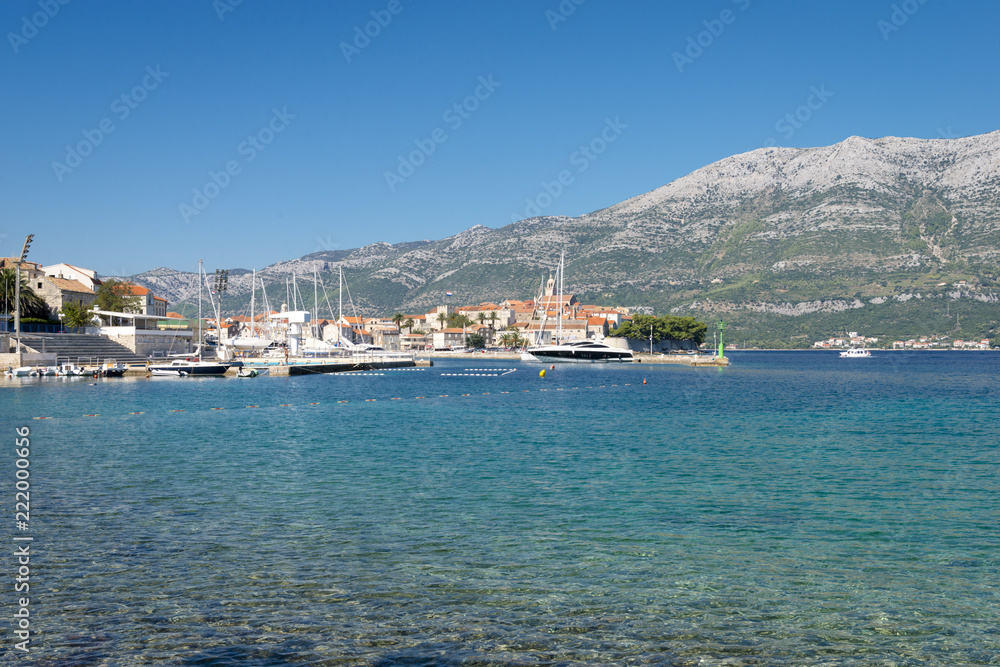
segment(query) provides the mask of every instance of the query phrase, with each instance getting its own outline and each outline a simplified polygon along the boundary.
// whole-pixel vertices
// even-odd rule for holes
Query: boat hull
[[[632,351],[614,348],[602,349],[576,349],[572,348],[560,349],[558,345],[544,348],[533,349],[529,348],[526,352],[522,353],[522,359],[539,361],[545,363],[625,363],[634,362]]]
[[[206,362],[187,362],[182,364],[174,363],[163,365],[152,365],[147,368],[152,375],[165,376],[182,376],[215,377],[224,376],[230,366],[223,364],[218,364]]]

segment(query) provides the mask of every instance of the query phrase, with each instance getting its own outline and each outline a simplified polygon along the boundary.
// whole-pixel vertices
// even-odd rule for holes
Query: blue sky
[[[932,0],[819,2],[554,0],[486,2],[375,0],[371,2],[161,1],[6,0],[0,7],[0,70],[5,89],[0,111],[0,255],[17,254],[27,233],[36,234],[29,257],[44,264],[68,261],[108,275],[131,274],[161,266],[193,271],[202,257],[207,267],[257,268],[319,250],[447,237],[477,224],[495,228],[535,213],[579,216],[653,189],[716,160],[766,145],[821,146],[852,136],[966,136],[997,130],[1000,3]]]

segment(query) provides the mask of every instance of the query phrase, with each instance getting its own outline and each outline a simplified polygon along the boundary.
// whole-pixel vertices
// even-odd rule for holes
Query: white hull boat
[[[148,369],[150,374],[160,376],[217,376],[224,376],[231,364],[218,363],[200,360],[180,359],[175,359],[167,364],[149,364]]]
[[[621,363],[634,361],[634,356],[631,350],[614,347],[601,341],[591,340],[583,340],[527,348],[521,355],[522,360],[559,363]]]

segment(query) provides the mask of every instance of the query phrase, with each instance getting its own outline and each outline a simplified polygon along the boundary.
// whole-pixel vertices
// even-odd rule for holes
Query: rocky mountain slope
[[[443,302],[445,290],[453,292],[451,304],[530,297],[566,251],[566,288],[590,302],[636,306],[752,321],[760,312],[794,317],[821,312],[842,312],[883,305],[904,294],[944,295],[950,291],[986,304],[997,300],[993,292],[1000,252],[1000,133],[956,139],[849,138],[833,146],[814,148],[764,148],[720,160],[655,190],[578,218],[538,217],[494,229],[478,225],[447,239],[390,245],[382,242],[354,250],[322,252],[275,264],[259,272],[279,297],[285,293],[285,279],[293,273],[306,278],[310,303],[314,269],[335,290],[337,268],[342,266],[356,305],[365,313],[420,312]],[[158,268],[133,278],[174,303],[193,297],[195,276]],[[250,274],[232,270],[229,294],[238,304],[249,291]]]

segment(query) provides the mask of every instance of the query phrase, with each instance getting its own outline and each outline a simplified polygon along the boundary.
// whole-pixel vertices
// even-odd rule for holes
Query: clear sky
[[[478,224],[494,228],[537,213],[580,216],[658,187],[716,160],[766,145],[817,146],[834,144],[850,136],[967,136],[999,129],[1000,3],[990,0],[704,1],[519,0],[459,2],[408,0],[268,2],[262,0],[6,0],[0,5],[2,100],[0,113],[0,255],[17,255],[27,233],[36,235],[28,257],[44,264],[67,262],[116,276],[164,266],[193,271],[202,257],[207,267],[256,268],[323,249],[348,249],[372,243],[444,238]]]

